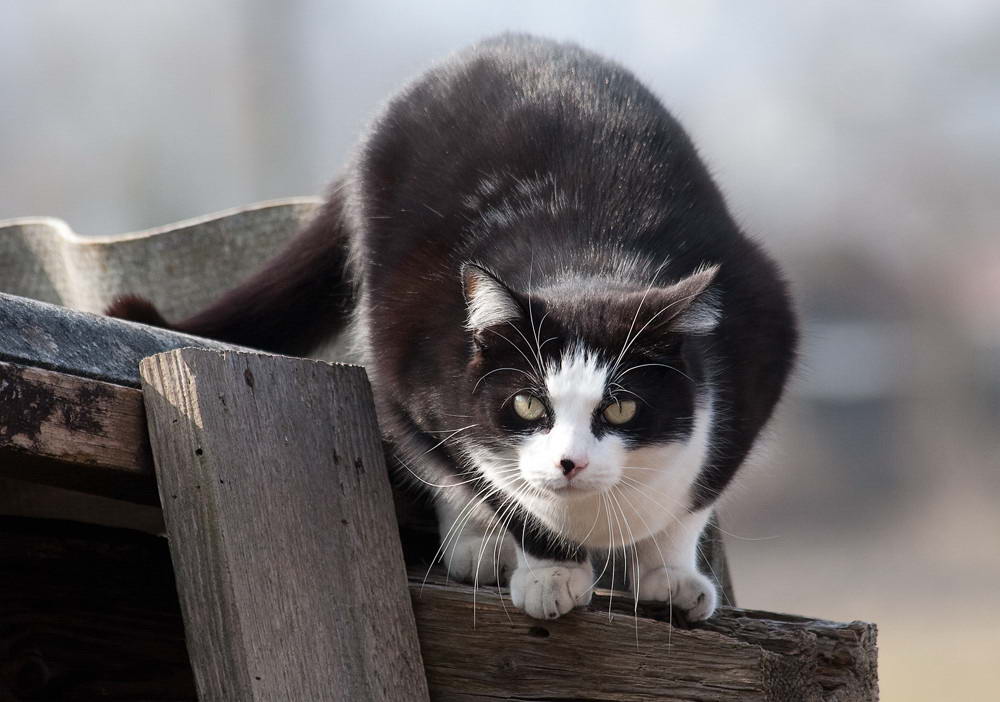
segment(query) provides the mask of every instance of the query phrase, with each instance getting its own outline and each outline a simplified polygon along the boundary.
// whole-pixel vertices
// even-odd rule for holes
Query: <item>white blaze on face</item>
[[[579,465],[588,464],[590,455],[597,440],[592,431],[592,421],[595,411],[603,398],[607,375],[606,367],[597,363],[596,359],[581,352],[575,352],[562,358],[558,368],[550,368],[546,378],[546,386],[554,417],[553,425],[547,437],[546,448],[550,455],[550,462],[557,467],[561,460],[568,459]]]
[[[619,432],[610,429],[599,438],[593,432],[595,413],[602,408],[609,369],[586,351],[572,350],[547,369],[545,382],[552,422],[551,429],[530,435],[516,450],[520,478],[536,489],[515,492],[518,501],[552,530],[585,545],[599,548],[616,547],[672,528],[688,508],[692,486],[708,455],[713,412],[710,392],[696,400],[693,433],[681,440],[628,448]],[[567,480],[559,461],[567,458],[586,467]],[[500,485],[500,477],[493,477],[494,484]],[[494,475],[503,475],[499,467]]]
[[[594,356],[577,349],[569,352],[547,369],[545,383],[552,416],[552,426],[549,431],[532,436],[521,446],[520,463],[522,477],[537,487],[552,490],[560,490],[571,486],[580,491],[601,491],[613,485],[620,477],[623,454],[622,440],[613,434],[596,437],[593,432],[593,419],[605,396],[608,368]],[[568,479],[561,463],[565,460],[571,461],[579,470]]]

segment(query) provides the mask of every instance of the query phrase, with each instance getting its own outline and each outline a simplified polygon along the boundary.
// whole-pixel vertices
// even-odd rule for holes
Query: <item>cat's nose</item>
[[[565,478],[570,479],[587,467],[588,463],[585,461],[577,461],[567,458],[563,458],[559,463]]]

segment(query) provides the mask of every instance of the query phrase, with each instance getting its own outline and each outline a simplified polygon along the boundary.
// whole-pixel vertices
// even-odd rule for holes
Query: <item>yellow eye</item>
[[[622,400],[614,402],[606,407],[603,413],[606,420],[610,423],[616,425],[622,425],[632,420],[635,416],[637,412],[637,405],[635,401],[631,400]]]
[[[535,421],[541,418],[545,413],[545,409],[543,404],[540,399],[533,395],[529,394],[518,394],[514,399],[513,407],[517,415],[522,419],[528,421]]]

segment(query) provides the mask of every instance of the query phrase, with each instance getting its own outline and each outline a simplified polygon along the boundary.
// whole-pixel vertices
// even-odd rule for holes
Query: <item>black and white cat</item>
[[[423,75],[386,106],[316,220],[278,257],[203,313],[171,326],[139,298],[122,299],[109,313],[277,352],[304,353],[335,333],[349,331],[371,378],[383,429],[400,454],[402,474],[434,493],[449,573],[461,579],[495,583],[508,567],[512,602],[533,617],[552,619],[588,601],[608,549],[628,549],[631,587],[641,599],[669,600],[695,620],[709,617],[717,605],[713,584],[696,568],[696,547],[714,504],[744,460],[779,399],[794,358],[797,334],[786,286],[774,263],[739,229],[684,130],[628,70],[572,45],[510,34],[478,44]]]

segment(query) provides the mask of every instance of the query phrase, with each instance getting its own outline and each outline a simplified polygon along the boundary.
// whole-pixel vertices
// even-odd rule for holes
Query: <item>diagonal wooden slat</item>
[[[363,368],[279,356],[183,348],[154,356],[141,362],[144,394],[161,499],[199,696],[205,700],[310,700],[391,702],[428,699],[416,628],[408,595],[404,561],[370,388]]]

